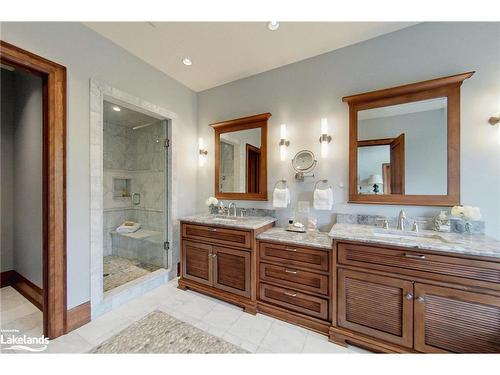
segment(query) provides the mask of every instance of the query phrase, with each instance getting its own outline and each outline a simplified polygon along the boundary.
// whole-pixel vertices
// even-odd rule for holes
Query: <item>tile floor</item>
[[[17,336],[25,335],[31,337],[38,337],[42,335],[43,331],[43,316],[41,311],[13,288],[9,286],[0,289],[0,328],[4,337],[8,337],[14,334]],[[16,329],[19,332],[11,332]],[[0,352],[4,352],[0,348]]]
[[[122,285],[158,270],[160,267],[143,263],[138,260],[133,260],[113,255],[103,257],[103,271],[104,275],[103,280],[103,286],[104,292],[106,292]]]
[[[85,353],[134,322],[156,309],[162,310],[173,316],[254,353],[367,353],[363,350],[355,347],[345,348],[329,342],[326,337],[310,331],[261,314],[253,316],[243,312],[240,308],[195,292],[177,290],[177,279],[168,283],[117,309],[103,315],[86,325],[66,335],[51,341],[45,353]],[[16,305],[14,297],[17,292],[11,288],[2,288],[1,327],[21,327],[28,332],[35,331],[37,326],[32,321],[40,322],[42,318],[34,319],[35,307],[30,308],[26,303]],[[22,317],[17,319],[19,311],[23,311]]]

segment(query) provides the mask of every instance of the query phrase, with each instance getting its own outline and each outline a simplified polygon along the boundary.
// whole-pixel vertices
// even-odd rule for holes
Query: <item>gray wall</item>
[[[182,188],[177,199],[183,204],[179,206],[179,216],[195,213],[196,180],[197,166],[196,93],[135,57],[81,24],[77,23],[66,23],[46,22],[44,23],[2,23],[0,27],[3,40],[59,63],[67,67],[68,80],[67,109],[68,115],[67,128],[67,267],[68,309],[90,300],[90,247],[89,134],[89,79],[94,78],[174,112],[178,115],[177,123],[183,130],[183,137],[172,141],[177,143],[178,156],[172,160],[174,177]]]
[[[15,99],[13,93],[13,74],[1,68],[1,75],[0,79],[1,85],[0,103],[1,121],[1,165],[0,169],[1,177],[1,199],[0,208],[1,212],[0,255],[0,272],[8,271],[14,269],[14,258],[13,251],[14,245],[13,220],[13,187],[14,177],[13,173],[14,167],[13,153],[14,105]]]
[[[283,177],[293,182],[293,171],[289,160],[298,151],[305,148],[310,149],[319,157],[320,118],[328,117],[333,140],[330,145],[328,159],[319,159],[315,173],[318,178],[327,178],[334,187],[334,213],[316,213],[322,230],[327,230],[334,221],[336,212],[396,215],[401,206],[357,205],[347,203],[348,159],[348,106],[340,100],[344,96],[474,70],[476,74],[462,85],[461,109],[461,203],[481,207],[488,234],[500,238],[500,162],[496,129],[487,124],[488,118],[498,111],[500,66],[500,23],[424,23],[351,46],[199,93],[198,98],[198,118],[199,134],[209,146],[208,164],[199,172],[198,189],[198,208],[205,211],[204,200],[213,193],[213,132],[208,123],[266,112],[272,112],[268,138],[268,186],[270,193],[276,180]],[[292,201],[312,199],[313,180],[291,184]],[[278,148],[280,123],[287,123],[290,144],[287,162],[280,162]],[[410,215],[435,214],[439,209],[434,207],[405,207]],[[242,202],[240,206],[271,207],[271,202]],[[280,224],[293,210],[279,210]],[[339,182],[346,185],[344,189],[338,187]]]
[[[362,120],[358,121],[358,140],[364,140],[386,138],[394,138],[403,133],[405,134],[405,194],[438,195],[444,195],[447,191],[447,128],[446,111],[442,109],[427,111],[417,112],[400,115]],[[381,166],[376,172],[380,174]]]
[[[6,186],[11,188],[10,201],[6,207],[2,207],[2,215],[10,224],[10,233],[2,233],[2,239],[5,234],[10,241],[13,259],[13,269],[26,278],[40,287],[43,287],[42,267],[43,249],[42,204],[42,138],[43,124],[42,101],[42,82],[39,77],[19,71],[2,73],[2,78],[7,74],[12,76],[10,88],[5,94],[11,98],[4,111],[11,113],[12,121],[4,125],[11,125],[10,137],[6,138],[10,140],[10,153],[7,157],[10,162],[10,168],[6,168],[10,175],[4,176],[2,171],[2,186],[6,176]],[[9,238],[13,233],[13,238]]]

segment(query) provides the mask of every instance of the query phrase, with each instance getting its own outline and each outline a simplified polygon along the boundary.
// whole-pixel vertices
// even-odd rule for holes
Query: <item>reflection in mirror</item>
[[[438,98],[358,111],[358,174],[357,178],[359,194],[447,195],[447,98]]]
[[[223,133],[220,136],[220,158],[219,191],[223,193],[259,193],[260,180],[259,182],[261,158],[261,128],[256,128]]]

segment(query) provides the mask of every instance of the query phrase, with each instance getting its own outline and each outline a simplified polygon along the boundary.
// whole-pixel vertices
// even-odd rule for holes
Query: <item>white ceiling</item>
[[[277,31],[268,31],[266,22],[85,22],[87,26],[195,91],[201,91],[340,48],[404,28],[416,24],[409,22],[283,22]],[[192,66],[185,66],[182,62],[183,57],[189,57],[193,62]]]

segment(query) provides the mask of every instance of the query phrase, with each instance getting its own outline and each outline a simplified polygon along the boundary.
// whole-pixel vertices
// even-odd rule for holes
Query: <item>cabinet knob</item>
[[[425,301],[424,297],[419,296],[416,300],[420,303],[424,303]]]
[[[412,300],[413,298],[413,294],[411,293],[407,293],[405,296],[406,299],[408,300]]]

